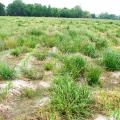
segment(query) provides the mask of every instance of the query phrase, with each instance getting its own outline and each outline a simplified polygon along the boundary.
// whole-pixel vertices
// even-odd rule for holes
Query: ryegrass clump
[[[58,47],[62,52],[67,53],[73,53],[77,51],[78,51],[78,47],[76,46],[80,45],[76,42],[78,41],[74,41],[69,38],[67,38],[63,39],[63,40],[59,42]],[[68,43],[69,40],[69,45]],[[80,43],[80,42],[79,41],[79,43]]]
[[[102,38],[98,38],[97,40],[96,38],[96,48],[100,49],[105,48],[108,46],[108,43],[106,39]]]
[[[40,29],[34,28],[30,30],[29,33],[30,34],[36,36],[42,35],[43,33]]]
[[[58,39],[59,41],[59,36],[55,35],[53,36],[49,36],[45,35],[42,37],[42,41],[43,43],[46,47],[50,47],[50,48],[55,46],[57,42]]]
[[[18,57],[20,54],[20,49],[19,48],[15,48],[17,49],[13,49],[11,52],[11,55]]]
[[[33,39],[31,38],[25,42],[25,46],[29,47],[30,48],[35,48],[36,46],[36,41]]]
[[[27,53],[32,51],[32,48],[26,47],[27,46],[23,46],[20,48],[20,52],[23,53]]]
[[[119,91],[113,90],[115,91],[109,91],[111,90],[108,91],[102,90],[100,91],[94,96],[95,98],[96,105],[100,107],[100,109],[101,107],[103,111],[104,109],[104,112],[108,113],[115,110],[120,108],[120,95]]]
[[[22,47],[18,47],[12,50],[11,51],[11,55],[18,57],[19,55],[23,53],[23,54],[31,51],[33,49],[23,46]]]
[[[64,63],[64,67],[66,71],[70,73],[71,76],[75,79],[79,78],[80,77],[80,73],[83,73],[84,71],[86,62],[85,61],[81,56],[67,56],[69,57],[65,57],[63,61]]]
[[[116,31],[116,37],[120,37],[120,29]]]
[[[6,63],[0,62],[0,79],[4,80],[8,80],[16,78],[15,77],[15,70],[14,69],[9,67]]]
[[[4,41],[0,40],[0,51],[4,50],[5,48],[4,49],[5,44]]]
[[[86,72],[86,79],[89,85],[95,85],[100,83],[99,79],[100,79],[101,72],[101,68],[96,66],[93,66],[93,65],[89,67],[88,68]]]
[[[96,51],[95,44],[90,43],[86,43],[88,44],[83,45],[82,50],[83,53],[88,56],[93,58],[96,57]]]
[[[16,47],[17,45],[17,44],[16,40],[12,39],[7,40],[5,42],[4,49],[11,49]]]
[[[111,115],[112,115],[113,118],[115,118],[115,120],[120,120],[120,109],[117,109],[113,111]]]
[[[9,91],[12,87],[12,83],[10,82],[8,83],[7,83],[5,87],[0,89],[0,101],[4,100],[7,96],[9,92]]]
[[[37,91],[38,90],[34,90],[31,88],[24,88],[21,92],[21,97],[23,98],[24,97],[28,98],[32,98],[36,96],[38,94]]]
[[[48,71],[52,70],[53,68],[53,64],[48,62],[47,61],[44,65],[44,69]]]
[[[70,120],[75,117],[84,118],[82,117],[87,117],[87,115],[88,115],[90,111],[89,110],[89,106],[91,102],[90,93],[89,89],[87,89],[89,88],[83,85],[84,86],[78,86],[73,82],[72,78],[68,75],[63,75],[65,76],[57,76],[54,81],[54,85],[52,89],[51,96],[51,107],[61,115],[59,116],[64,116],[66,120],[67,119],[69,119]]]
[[[25,77],[31,80],[42,80],[44,75],[44,73],[43,69],[40,68],[38,69],[34,67],[32,68],[24,68],[26,67],[22,68],[22,71]]]
[[[46,57],[48,53],[47,50],[43,50],[39,51],[35,50],[37,51],[34,51],[33,55],[38,59],[36,60],[41,60],[41,61],[45,60]]]
[[[103,57],[103,62],[105,65],[105,66],[108,70],[112,70],[112,71],[116,70],[120,70],[120,52],[118,51],[113,50],[109,49],[105,51]]]

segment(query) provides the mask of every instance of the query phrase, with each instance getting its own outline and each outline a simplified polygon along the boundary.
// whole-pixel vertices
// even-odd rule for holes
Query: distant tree
[[[64,8],[59,11],[60,13],[60,17],[68,17],[69,19],[70,15],[70,10],[68,8]]]
[[[33,14],[34,9],[34,5],[32,4],[26,4],[25,7],[25,16],[34,16],[34,12]]]
[[[49,5],[47,9],[46,15],[47,17],[52,16],[52,9],[50,5]]]
[[[90,13],[91,12],[85,11],[84,11],[83,16],[85,18],[92,18],[92,17]]]
[[[26,7],[24,3],[23,4],[22,0],[16,0],[14,1],[12,2],[14,3],[9,4],[7,8],[7,14],[13,16],[24,16],[26,14],[25,11],[25,7]]]
[[[44,13],[43,8],[41,4],[34,4],[33,6],[33,10],[31,11],[33,16],[45,16],[43,15]]]
[[[52,8],[51,13],[51,17],[60,17],[60,9],[56,8]]]
[[[5,14],[5,7],[1,2],[0,4],[0,16],[4,16]]]
[[[58,9],[60,8],[54,8],[49,5],[50,6],[44,6],[40,4],[25,4],[21,1],[23,0],[14,0],[13,3],[9,4],[6,9],[6,11],[7,15],[14,16],[28,16],[43,17],[41,16],[48,17],[58,17],[75,18],[92,18],[109,19],[120,19],[120,16],[117,16],[113,14],[103,13],[102,13],[98,16],[97,16],[94,14],[89,14],[91,13],[87,11],[83,11],[79,5],[78,7],[78,5],[73,8],[70,9],[66,8]],[[5,7],[1,2],[0,5],[0,15],[5,15]]]
[[[92,18],[96,18],[96,15],[95,14],[91,14],[91,16]]]
[[[76,6],[72,9],[71,10],[72,13],[70,14],[72,14],[71,17],[78,18],[82,18],[84,14],[83,11],[80,6]]]
[[[103,19],[119,19],[119,16],[113,15],[115,14],[102,13],[101,13],[98,18]]]

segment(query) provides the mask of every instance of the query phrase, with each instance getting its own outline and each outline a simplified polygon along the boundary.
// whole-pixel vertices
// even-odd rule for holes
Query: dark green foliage
[[[16,16],[38,16],[53,17],[66,17],[71,18],[69,17],[74,18],[89,17],[91,17],[90,13],[88,11],[86,16],[86,12],[83,11],[80,6],[75,6],[74,8],[70,9],[65,8],[61,9],[57,8],[53,8],[49,6],[47,7],[48,6],[44,6],[40,4],[25,4],[20,0],[16,0],[14,1],[12,2],[14,3],[10,3],[7,7],[7,15]]]
[[[91,102],[90,93],[89,89],[84,85],[82,86],[78,86],[73,82],[72,78],[68,75],[63,75],[65,76],[57,76],[54,81],[54,83],[51,94],[51,102],[52,106],[50,107],[54,108],[52,109],[60,113],[60,117],[62,115],[64,116],[66,120],[72,120],[72,118],[76,117],[80,118],[87,117],[87,115],[88,115],[90,111],[89,110],[89,106]]]
[[[120,70],[120,52],[118,51],[113,50],[109,49],[105,51],[103,57],[103,62],[105,65],[106,69],[113,70]]]
[[[7,7],[7,15],[16,16],[24,16],[25,14],[25,4],[21,1],[23,0],[17,0],[13,1],[13,3],[10,3]]]
[[[0,16],[4,16],[5,14],[5,7],[1,2],[0,4]]]
[[[75,18],[92,18],[109,19],[120,19],[120,17],[115,15],[116,14],[101,13],[98,17],[94,14],[90,14],[90,12],[88,11],[83,11],[79,5],[77,5],[73,8],[70,9],[66,8],[56,8],[52,7],[49,5],[50,6],[46,6],[39,4],[26,4],[21,1],[23,0],[14,0],[13,2],[8,5],[6,10],[5,12],[5,7],[1,2],[0,5],[0,15],[6,15],[4,14],[11,16],[34,16],[43,17],[41,16],[50,17],[58,17]],[[23,24],[18,24],[18,26],[20,26]],[[101,30],[103,30],[102,28]]]
[[[105,13],[101,13],[98,18],[103,19],[119,19],[119,16],[117,16],[114,14]]]
[[[5,6],[1,3],[0,4],[0,15],[18,16],[33,16],[44,17],[42,16],[47,17],[58,17],[75,18],[92,18],[109,19],[120,19],[120,17],[115,15],[116,14],[101,13],[98,17],[94,14],[90,14],[90,12],[88,11],[83,11],[79,5],[77,5],[74,7],[70,9],[66,8],[56,8],[49,6],[51,5],[47,6],[39,4],[35,3],[37,4],[26,4],[21,0],[14,0],[12,3],[8,4],[7,8],[5,10]],[[19,23],[18,26],[19,26],[23,25]]]

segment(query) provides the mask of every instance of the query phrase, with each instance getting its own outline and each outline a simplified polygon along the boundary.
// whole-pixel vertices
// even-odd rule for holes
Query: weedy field
[[[45,18],[23,17],[0,17],[0,119],[3,120],[97,120],[114,118],[116,120],[120,120],[120,21],[89,19],[74,19],[52,18]]]

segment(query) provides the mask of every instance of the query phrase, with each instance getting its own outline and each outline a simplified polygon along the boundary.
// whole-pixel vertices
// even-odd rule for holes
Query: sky
[[[120,15],[120,0],[23,0],[23,2],[28,3],[41,3],[43,5],[51,5],[53,7],[63,8],[64,7],[71,8],[75,6],[76,5],[80,5],[83,10],[86,10],[92,13],[99,14],[103,12],[106,12],[118,15]],[[5,5],[7,5],[13,1],[14,0],[0,0],[0,2],[4,4]]]

